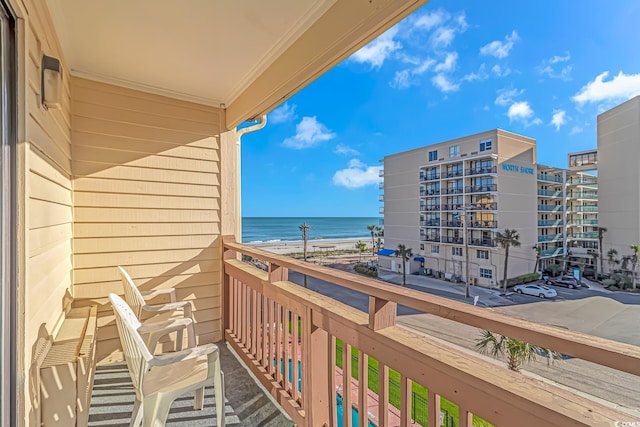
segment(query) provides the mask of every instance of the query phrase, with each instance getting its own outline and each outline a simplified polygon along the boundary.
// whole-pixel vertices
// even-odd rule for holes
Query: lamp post
[[[465,250],[465,297],[468,298],[470,297],[470,288],[469,265],[469,247],[467,233],[467,223],[466,219],[467,210],[468,206],[464,205],[466,206],[462,206],[462,215],[458,214],[462,222],[463,228],[463,235]]]

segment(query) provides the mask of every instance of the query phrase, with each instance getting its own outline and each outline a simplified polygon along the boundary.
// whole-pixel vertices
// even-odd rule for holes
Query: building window
[[[486,250],[477,250],[477,258],[480,259],[488,259],[489,257],[489,252]]]
[[[452,250],[452,255],[455,256],[462,256],[462,248],[458,247],[453,247]]]
[[[484,140],[480,142],[480,151],[490,151],[492,148],[492,140],[490,139],[486,140]]]
[[[439,254],[440,253],[439,248],[439,246],[434,245],[432,246],[431,247],[431,252],[435,254]]]
[[[480,272],[480,277],[482,278],[491,279],[493,278],[491,269],[480,268],[479,270]]]
[[[453,146],[449,148],[449,157],[453,158],[454,157],[459,157],[460,155],[460,146]]]
[[[429,151],[428,155],[430,163],[432,161],[436,161],[438,159],[437,150],[432,150],[434,151]]]
[[[424,244],[420,244],[420,250],[423,251],[424,249]]]

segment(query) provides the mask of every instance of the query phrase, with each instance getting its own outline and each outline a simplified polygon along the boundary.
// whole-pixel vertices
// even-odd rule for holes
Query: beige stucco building
[[[594,169],[591,164],[576,166],[576,159],[589,158],[587,153],[569,153],[569,170],[536,164],[536,143],[534,139],[497,129],[384,157],[384,215],[386,256],[380,257],[380,268],[401,272],[400,260],[392,253],[399,243],[413,249],[415,254],[406,271],[465,280],[467,249],[469,254],[469,277],[480,285],[495,286],[502,280],[504,272],[504,251],[495,241],[496,232],[512,228],[519,233],[521,246],[510,249],[507,278],[534,271],[537,252],[539,256],[538,271],[550,263],[591,263],[593,258],[587,251],[597,247],[597,178],[583,171]]]
[[[610,249],[618,250],[618,257],[632,254],[630,246],[640,244],[640,166],[640,95],[614,108],[599,115],[597,119],[598,150],[599,158],[598,168],[599,194],[599,208],[600,224],[607,229],[603,237],[603,247],[605,255]]]

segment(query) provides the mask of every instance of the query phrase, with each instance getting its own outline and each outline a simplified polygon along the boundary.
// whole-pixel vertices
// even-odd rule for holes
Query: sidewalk
[[[428,291],[431,290],[449,293],[460,296],[456,299],[465,300],[465,283],[454,283],[430,277],[406,274],[406,279],[407,285]],[[477,305],[481,307],[492,307],[508,305],[513,305],[512,301],[502,296],[502,291],[497,289],[490,289],[478,286],[470,286],[470,294],[469,303],[473,304],[473,299],[476,295],[479,297]],[[393,273],[389,271],[379,270],[378,277],[382,280],[396,284],[402,285],[402,274]]]

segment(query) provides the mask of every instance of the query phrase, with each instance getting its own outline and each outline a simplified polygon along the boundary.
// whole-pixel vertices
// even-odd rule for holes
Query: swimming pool
[[[343,404],[342,397],[339,395],[336,396],[337,404],[337,423],[338,427],[343,427]],[[359,417],[358,410],[352,406],[352,426],[358,426]],[[374,425],[371,421],[367,422],[369,427],[375,427],[375,423]]]

